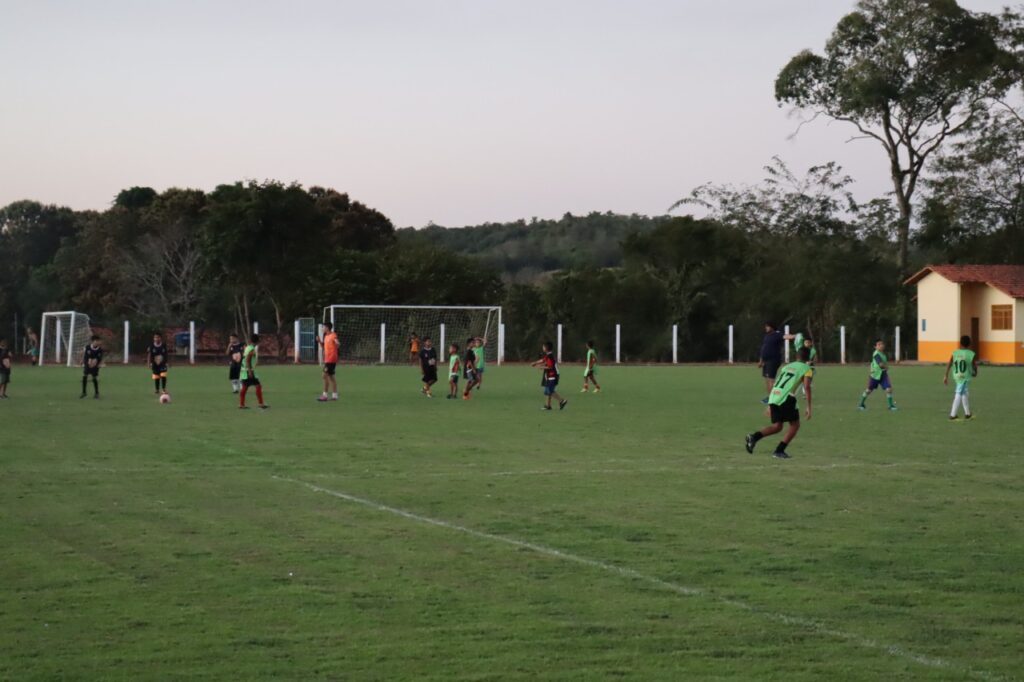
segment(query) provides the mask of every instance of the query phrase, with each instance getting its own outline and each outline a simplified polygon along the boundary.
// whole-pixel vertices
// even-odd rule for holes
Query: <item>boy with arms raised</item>
[[[950,415],[950,421],[957,421],[959,408],[963,406],[965,420],[973,419],[969,401],[969,381],[978,375],[978,361],[975,352],[970,349],[971,337],[965,335],[960,338],[960,347],[952,353],[950,360],[947,365],[943,381],[944,385],[948,385],[951,369],[956,383],[954,398]]]
[[[773,454],[775,458],[785,459],[790,457],[786,451],[788,445],[796,436],[800,428],[800,412],[794,392],[802,383],[807,398],[806,417],[809,421],[812,416],[812,396],[811,381],[812,369],[808,363],[810,354],[808,348],[801,348],[797,353],[797,360],[784,366],[778,371],[776,380],[769,395],[769,408],[772,425],[746,436],[746,451],[752,454],[757,443],[763,438],[781,432],[784,422],[789,424],[787,432],[783,438],[777,445]]]
[[[892,384],[888,374],[888,364],[884,341],[877,339],[874,345],[875,349],[872,355],[867,388],[862,394],[858,409],[863,411],[867,409],[866,402],[868,396],[875,390],[880,387],[885,390],[889,410],[894,412],[898,409],[895,404],[893,394]]]
[[[558,368],[557,361],[553,352],[553,345],[551,341],[547,341],[542,344],[542,357],[530,366],[535,367],[542,366],[542,385],[546,401],[545,406],[541,409],[549,411],[552,409],[552,399],[557,400],[561,411],[567,405],[567,401],[556,392],[560,374]]]
[[[241,373],[242,388],[240,394],[240,409],[248,409],[245,403],[247,393],[249,388],[254,386],[260,409],[269,409],[268,405],[264,404],[262,386],[256,375],[256,369],[258,361],[258,354],[259,334],[253,333],[248,344],[243,351]]]
[[[421,366],[423,387],[420,391],[429,398],[433,398],[431,388],[438,380],[437,365],[437,351],[433,346],[431,337],[424,337],[422,347],[419,354]]]
[[[154,333],[152,343],[147,348],[155,390],[155,394],[159,395],[167,392],[168,357],[169,351],[160,333]]]
[[[591,339],[586,342],[587,351],[586,356],[586,363],[584,373],[584,383],[581,392],[586,394],[589,389],[589,383],[593,383],[594,387],[594,393],[599,393],[601,389],[596,379],[597,354],[594,348],[594,343]]]
[[[91,376],[94,390],[94,399],[99,399],[98,377],[104,352],[98,336],[92,335],[89,345],[86,345],[83,351],[83,369],[82,386],[80,399],[86,398],[87,394],[87,382]]]
[[[232,388],[232,392],[236,394],[240,392],[241,388],[241,382],[240,378],[242,354],[244,347],[236,334],[230,334],[228,347],[226,352],[229,359],[229,378]]]
[[[457,399],[458,391],[458,383],[460,370],[459,347],[456,343],[451,343],[449,349],[449,393],[446,399]]]
[[[322,402],[328,401],[328,390],[332,391],[330,400],[338,401],[338,394],[336,378],[336,366],[338,362],[340,343],[331,322],[325,322],[323,326],[323,339],[317,338],[317,342],[323,347],[324,360],[323,373],[323,392],[317,401]]]

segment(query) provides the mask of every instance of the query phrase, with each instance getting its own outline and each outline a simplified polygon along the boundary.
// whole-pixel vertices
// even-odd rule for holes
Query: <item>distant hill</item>
[[[595,212],[585,216],[566,214],[559,220],[521,220],[509,223],[487,223],[482,225],[452,228],[434,225],[422,229],[406,228],[396,231],[399,242],[429,244],[474,257],[499,270],[507,281],[526,283],[534,281],[547,272],[573,267],[613,267],[622,264],[621,242],[631,233],[648,231],[668,220],[671,216],[654,217]]]

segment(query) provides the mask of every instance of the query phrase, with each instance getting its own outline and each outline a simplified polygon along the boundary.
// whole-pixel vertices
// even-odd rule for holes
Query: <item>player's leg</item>
[[[866,401],[868,397],[875,389],[878,383],[874,378],[869,378],[866,389],[862,393],[858,407],[858,408],[862,410],[866,409]]]
[[[92,382],[94,390],[94,399],[98,399],[99,395],[98,368],[92,375]]]
[[[242,384],[241,389],[239,394],[240,398],[240,409],[245,409],[246,396],[248,391],[249,385],[249,379],[247,378],[242,380]]]
[[[882,384],[886,394],[888,409],[891,411],[895,411],[898,409],[894,400],[893,387],[887,373],[883,375]]]
[[[88,375],[88,371],[83,371],[81,383],[81,391],[80,398],[85,398],[87,395]]]
[[[602,390],[596,378],[596,372],[592,372],[590,376],[591,383],[593,384],[595,393],[598,393]]]
[[[161,392],[166,394],[167,390],[167,372],[161,372],[160,380],[161,384]]]
[[[254,382],[255,388],[258,404],[261,409],[265,409],[269,406],[265,405],[262,387],[261,383],[258,378],[253,378],[252,381]]]
[[[965,419],[969,420],[973,418],[973,414],[971,410],[969,399],[969,393],[968,389],[965,384],[962,390],[961,401],[965,415]]]
[[[958,415],[962,402],[963,397],[959,385],[957,385],[954,391],[954,398],[950,412],[949,419],[954,421],[958,419]]]
[[[152,370],[152,378],[154,382],[154,390],[156,395],[160,395],[160,377],[158,369],[155,366],[151,368]]]
[[[789,422],[789,426],[787,432],[779,442],[772,456],[784,459],[790,457],[786,452],[786,448],[795,437],[800,429],[801,423],[798,418]],[[779,426],[781,431],[781,423]]]

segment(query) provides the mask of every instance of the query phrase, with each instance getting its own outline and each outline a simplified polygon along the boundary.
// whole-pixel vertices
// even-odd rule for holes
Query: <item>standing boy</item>
[[[456,399],[457,397],[459,374],[460,370],[459,347],[456,343],[451,343],[449,349],[449,393],[446,399]]]
[[[950,421],[958,421],[959,406],[963,406],[965,420],[973,419],[969,401],[969,381],[978,375],[978,360],[975,352],[970,349],[971,337],[965,335],[960,338],[960,347],[952,353],[950,360],[947,365],[943,382],[947,386],[951,369],[956,383],[955,393],[950,416]]]
[[[463,400],[470,400],[470,394],[478,379],[478,375],[476,369],[476,355],[474,351],[474,346],[475,340],[472,338],[468,338],[466,344],[466,351],[463,360],[464,375],[467,383],[463,395]]]
[[[262,386],[256,374],[256,369],[258,362],[258,352],[259,334],[253,333],[248,344],[243,351],[241,373],[242,388],[240,394],[240,409],[248,409],[245,403],[247,391],[251,387],[255,387],[258,402],[260,409],[266,409],[270,407],[264,404]]]
[[[484,376],[485,370],[485,339],[481,337],[475,337],[474,342],[473,349],[475,357],[475,367],[477,376],[476,389],[480,390]]]
[[[82,386],[80,399],[86,398],[87,392],[87,382],[91,376],[94,392],[94,399],[99,399],[98,377],[104,353],[99,336],[93,335],[88,345],[86,345],[83,351],[83,369]]]
[[[328,390],[332,391],[330,400],[338,401],[338,393],[336,379],[336,366],[338,362],[340,343],[331,322],[325,322],[323,326],[324,332],[322,339],[318,338],[318,342],[323,348],[324,357],[323,376],[323,392],[317,401],[322,402],[328,401]]]
[[[867,397],[877,388],[882,387],[885,391],[889,410],[894,412],[898,409],[894,401],[892,384],[888,374],[889,369],[885,352],[885,344],[881,339],[877,339],[874,345],[867,388],[862,394],[858,409],[867,410],[866,401]]]
[[[147,348],[151,370],[153,380],[156,394],[166,393],[168,368],[168,350],[161,333],[154,333],[152,343]]]
[[[584,372],[584,383],[581,392],[586,394],[589,389],[589,383],[593,383],[594,387],[594,393],[599,393],[601,389],[596,378],[597,355],[594,347],[594,343],[591,339],[586,342],[587,351],[586,356],[586,364]]]
[[[409,348],[411,364],[415,365],[419,359],[420,345],[420,339],[416,332],[412,332],[409,338]]]
[[[552,409],[552,399],[557,400],[561,411],[567,404],[567,400],[563,399],[557,392],[557,387],[559,380],[559,371],[556,358],[553,352],[553,345],[551,341],[547,341],[542,344],[542,357],[530,366],[535,367],[540,366],[542,370],[542,385],[546,401],[545,406],[541,409],[549,411]]]
[[[757,443],[763,438],[781,432],[784,423],[790,424],[787,433],[777,445],[773,456],[780,459],[790,458],[786,451],[787,446],[796,436],[800,428],[800,412],[794,392],[802,383],[807,398],[806,417],[809,421],[812,416],[811,368],[808,363],[810,354],[807,348],[801,348],[797,353],[797,360],[784,366],[779,372],[769,397],[769,408],[772,425],[746,436],[746,451],[752,454]]]
[[[12,362],[12,354],[8,347],[8,343],[6,339],[0,339],[0,399],[5,399],[8,397],[7,392],[11,374]]]
[[[765,384],[766,393],[770,396],[780,366],[783,360],[783,353],[785,341],[783,333],[778,330],[774,322],[769,321],[764,324],[765,335],[763,339],[759,357],[758,367],[762,369],[762,374]],[[769,404],[769,397],[765,397],[761,403]]]
[[[240,378],[242,355],[244,347],[239,338],[236,334],[230,334],[229,339],[229,343],[226,351],[229,359],[229,378],[232,388],[232,392],[236,394],[240,392],[241,388],[241,382]]]
[[[433,347],[431,337],[425,337],[419,355],[422,372],[422,377],[423,387],[420,391],[429,398],[433,398],[431,388],[438,380],[437,365],[437,350]]]

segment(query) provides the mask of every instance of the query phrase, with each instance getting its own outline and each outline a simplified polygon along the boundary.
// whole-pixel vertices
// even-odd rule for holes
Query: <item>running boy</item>
[[[332,391],[330,400],[338,401],[338,392],[336,378],[336,366],[338,362],[340,343],[331,322],[325,322],[323,326],[323,339],[317,338],[317,342],[323,347],[324,364],[323,369],[323,392],[317,400],[322,403],[328,401],[328,390]]]
[[[965,335],[960,338],[960,347],[952,353],[950,360],[947,365],[943,382],[947,386],[951,369],[956,383],[954,399],[950,415],[950,421],[957,421],[959,408],[962,403],[965,421],[973,419],[969,401],[969,381],[978,375],[978,360],[974,351],[970,349],[971,337]]]
[[[437,351],[433,346],[431,337],[424,337],[423,341],[423,345],[420,351],[419,356],[422,372],[422,377],[423,387],[420,391],[429,398],[433,398],[431,388],[438,380],[437,365]]]
[[[241,388],[241,382],[240,377],[241,369],[242,353],[245,345],[240,342],[239,337],[235,334],[230,334],[229,341],[226,352],[229,359],[229,378],[232,388],[232,392],[236,394],[240,392]]]
[[[94,399],[99,399],[99,394],[98,379],[100,368],[104,353],[99,336],[92,335],[89,345],[86,345],[83,351],[83,368],[82,387],[80,399],[86,398],[87,392],[87,381],[91,377],[94,390]]]
[[[248,344],[243,351],[241,373],[242,386],[240,394],[240,409],[248,409],[245,403],[247,390],[254,385],[260,409],[269,409],[268,405],[264,404],[262,386],[256,374],[256,369],[258,362],[258,354],[259,334],[253,333]]]
[[[467,383],[463,395],[463,400],[470,400],[470,393],[478,381],[478,376],[476,368],[476,355],[474,351],[475,339],[469,338],[466,343],[466,351],[463,360],[464,375]]]
[[[746,436],[746,451],[751,455],[757,443],[763,438],[781,432],[784,422],[789,424],[787,432],[777,445],[773,456],[780,459],[790,458],[785,449],[796,436],[800,428],[800,412],[794,392],[802,383],[807,398],[806,417],[809,421],[812,416],[811,368],[808,363],[810,354],[808,349],[804,347],[797,351],[797,360],[782,367],[778,374],[769,397],[769,407],[772,425]]]
[[[553,345],[551,341],[547,341],[542,344],[542,357],[530,366],[535,367],[542,366],[542,385],[546,401],[545,406],[541,409],[549,411],[552,409],[552,399],[557,400],[561,411],[567,404],[567,400],[563,399],[557,392],[557,387],[559,380],[559,372],[557,362],[553,352]]]
[[[894,401],[892,384],[888,374],[888,365],[884,341],[877,339],[874,345],[875,349],[873,353],[869,373],[869,378],[867,388],[862,394],[858,409],[866,410],[866,399],[877,388],[881,387],[885,390],[889,410],[894,412],[898,409]]]
[[[449,348],[449,393],[446,399],[457,399],[459,374],[460,372],[459,346],[453,342]]]
[[[8,347],[8,343],[6,339],[0,339],[0,399],[6,399],[8,387],[10,380],[12,364],[12,354]]]
[[[166,393],[168,368],[168,350],[161,333],[154,333],[151,345],[147,347],[152,376],[156,394]]]
[[[594,388],[594,393],[599,393],[601,389],[596,379],[597,354],[594,348],[594,343],[591,339],[586,342],[587,351],[586,356],[586,363],[583,377],[584,377],[583,387],[581,393],[587,393],[589,389],[589,383],[593,382]]]

